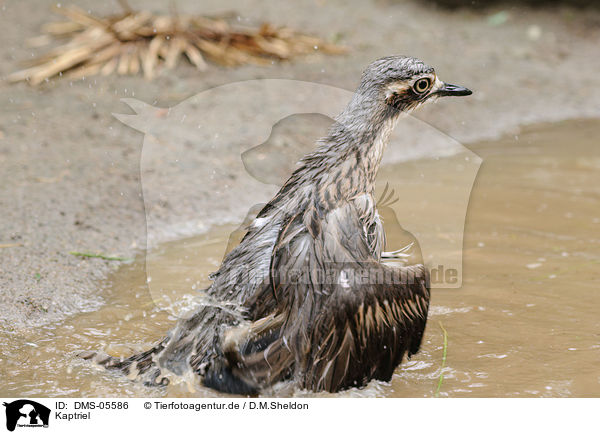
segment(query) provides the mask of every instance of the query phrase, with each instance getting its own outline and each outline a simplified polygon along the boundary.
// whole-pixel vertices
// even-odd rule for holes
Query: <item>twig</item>
[[[118,0],[118,2],[126,14],[131,14],[133,13],[133,9],[131,8],[126,0]]]
[[[445,367],[447,355],[447,347],[448,343],[447,338],[447,332],[443,326],[441,322],[438,323],[443,333],[443,349],[442,362],[440,370],[440,375],[439,379],[435,393],[435,397],[439,397],[440,390],[443,383],[444,375],[443,370]]]
[[[94,258],[98,258],[110,261],[131,261],[134,259],[130,258],[118,257],[113,257],[100,254],[96,254],[84,252],[69,252],[71,255],[79,257]]]

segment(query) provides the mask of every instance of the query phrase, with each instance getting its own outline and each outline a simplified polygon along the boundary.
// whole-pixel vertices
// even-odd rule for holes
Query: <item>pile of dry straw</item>
[[[27,81],[34,86],[56,75],[65,75],[76,78],[98,74],[107,75],[113,73],[135,75],[141,73],[150,80],[160,66],[173,69],[180,58],[186,58],[200,70],[206,69],[206,60],[225,66],[233,66],[251,63],[266,64],[317,51],[330,54],[343,53],[345,48],[295,31],[285,27],[277,28],[265,23],[258,29],[233,26],[224,18],[212,18],[200,16],[180,15],[174,12],[169,15],[155,15],[146,11],[134,12],[122,1],[126,13],[102,18],[96,17],[76,7],[58,8],[54,10],[66,17],[67,21],[51,23],[44,26],[45,34],[29,41],[31,47],[39,47],[49,44],[55,38],[66,39],[65,43],[51,50],[35,60],[31,67],[14,73],[8,77],[9,82]]]

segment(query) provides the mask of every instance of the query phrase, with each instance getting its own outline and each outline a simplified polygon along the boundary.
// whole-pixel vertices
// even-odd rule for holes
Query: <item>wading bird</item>
[[[277,383],[288,382],[301,389],[335,392],[346,388],[363,386],[373,379],[388,381],[405,355],[409,357],[419,350],[427,318],[430,295],[427,271],[424,266],[392,266],[383,264],[385,236],[374,198],[375,178],[390,134],[398,118],[426,102],[445,96],[462,96],[472,94],[467,88],[442,82],[431,67],[412,57],[392,56],[376,60],[365,71],[355,94],[313,152],[307,155],[272,200],[258,213],[239,245],[226,256],[206,292],[207,302],[179,322],[171,332],[151,350],[123,359],[97,355],[87,355],[108,369],[119,370],[132,377],[140,377],[147,385],[165,385],[164,369],[180,375],[191,369],[204,385],[223,392],[250,395],[268,391]]]

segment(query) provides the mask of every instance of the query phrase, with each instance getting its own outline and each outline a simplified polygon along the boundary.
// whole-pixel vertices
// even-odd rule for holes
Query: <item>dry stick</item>
[[[70,69],[65,73],[65,77],[73,79],[80,79],[91,76],[96,75],[100,70],[103,64],[99,63],[92,63],[90,64],[86,64],[82,66],[75,69]]]
[[[73,5],[67,8],[60,8],[54,7],[53,9],[56,13],[60,14],[81,25],[87,27],[106,27],[109,23],[108,19],[99,18],[91,15],[87,13],[83,10]]]
[[[164,58],[164,64],[167,69],[173,69],[176,65],[179,57],[185,46],[185,42],[182,38],[175,36],[170,42],[166,50]]]
[[[201,53],[197,48],[190,44],[184,41],[183,49],[186,55],[192,64],[199,70],[203,71],[207,69],[206,63]],[[168,61],[167,64],[168,67]]]
[[[115,56],[121,51],[121,47],[114,45],[111,45],[88,58],[82,66],[76,69],[72,69],[66,72],[65,76],[72,78],[81,78],[87,76],[93,75],[102,71],[107,61],[112,58],[116,64],[119,58]]]
[[[159,35],[154,37],[150,43],[146,52],[142,63],[144,72],[144,76],[149,79],[154,78],[155,67],[158,62],[158,54],[163,43],[164,39],[162,35]]]
[[[82,24],[77,22],[71,21],[65,21],[61,22],[53,22],[42,25],[42,31],[55,36],[63,36],[71,34],[81,30],[85,28]],[[47,34],[43,36],[48,36]]]
[[[133,50],[133,54],[130,61],[129,69],[129,73],[132,75],[137,75],[140,69],[140,59],[139,48],[137,47]]]
[[[443,332],[443,347],[442,364],[440,370],[440,375],[439,379],[435,393],[435,397],[438,397],[443,381],[444,376],[443,375],[443,370],[445,366],[446,362],[447,354],[447,347],[448,343],[447,338],[447,332],[443,326],[441,322],[439,322],[439,325]]]
[[[125,13],[129,14],[133,13],[133,10],[129,5],[126,0],[117,0],[121,7],[124,11]]]

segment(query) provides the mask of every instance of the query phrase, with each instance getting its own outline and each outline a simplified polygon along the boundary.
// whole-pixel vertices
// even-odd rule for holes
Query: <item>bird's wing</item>
[[[410,355],[418,351],[425,326],[429,302],[427,271],[421,266],[394,268],[385,266],[374,260],[368,244],[366,232],[359,213],[351,202],[324,214],[317,233],[309,233],[300,216],[293,218],[281,230],[272,261],[272,283],[279,305],[277,313],[251,325],[250,330],[237,335],[233,345],[226,345],[226,356],[235,373],[247,383],[263,386],[294,375],[302,387],[312,390],[336,391],[344,388],[363,385],[371,379],[389,380],[395,367],[400,363],[404,354]]]
[[[344,388],[363,385],[371,379],[389,380],[406,352],[410,356],[418,351],[425,327],[429,304],[428,274],[423,266],[394,268],[384,265],[373,259],[359,211],[350,203],[329,213],[323,223],[322,238],[314,247],[322,248],[321,257],[325,259],[332,281],[319,286],[320,291],[324,294],[326,308],[316,315],[311,325],[312,333],[308,361],[304,378],[304,387],[314,390],[336,391]]]

